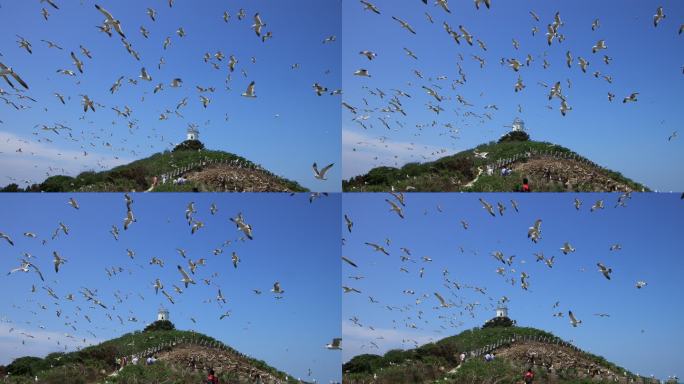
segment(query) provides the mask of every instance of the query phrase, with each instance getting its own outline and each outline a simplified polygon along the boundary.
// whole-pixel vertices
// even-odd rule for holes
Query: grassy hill
[[[168,174],[202,163],[208,164],[204,167],[196,167],[183,174],[189,181],[183,185],[174,185],[171,181],[157,187],[153,191],[177,192],[200,191],[252,191],[297,192],[308,191],[297,183],[272,174],[246,159],[228,152],[207,150],[186,150],[167,151],[101,172],[86,171],[75,177],[59,175],[48,177],[44,182],[30,186],[25,190],[32,192],[103,192],[144,191],[149,189],[155,176],[161,181],[161,175]],[[205,177],[205,171],[210,169],[219,174],[216,180]],[[20,191],[16,185],[8,185],[3,191]]]
[[[551,342],[547,343],[517,343],[501,346],[493,351],[499,356],[492,362],[485,362],[482,356],[470,357],[459,368],[459,354],[474,351],[515,336],[545,338],[552,341],[561,340],[551,334],[538,329],[522,327],[491,327],[468,330],[453,336],[409,350],[390,350],[382,356],[369,354],[358,355],[343,365],[343,383],[354,384],[372,382],[379,384],[390,383],[470,383],[474,384],[505,383],[518,383],[529,363],[520,360],[521,351],[544,350],[545,354],[540,355],[534,368],[537,378],[534,382],[561,384],[597,383],[602,381],[596,378],[590,379],[583,376],[584,366],[596,366],[604,372],[614,372],[623,375],[626,371],[629,378],[637,378],[633,374],[601,357]],[[542,359],[545,355],[553,355],[565,361],[573,361],[578,364],[561,370],[551,371],[544,368],[550,361]],[[553,362],[558,366],[563,361]]]
[[[528,178],[533,192],[549,192],[574,191],[580,192],[609,191],[641,191],[649,189],[625,177],[619,173],[597,167],[569,149],[552,143],[523,140],[507,140],[505,135],[499,142],[492,142],[426,163],[408,163],[400,168],[388,167],[377,167],[365,174],[343,181],[343,192],[377,192],[388,191],[393,188],[398,191],[434,192],[457,191],[490,192],[508,192],[518,190],[524,178]],[[501,160],[517,157],[521,157],[508,167],[513,169],[512,174],[504,177],[496,171],[490,176],[485,173],[486,166]],[[557,157],[535,155],[527,159],[526,153],[555,153]],[[485,159],[474,156],[475,152],[488,153]],[[565,153],[570,158],[561,158]],[[532,162],[533,158],[541,161]]]
[[[218,342],[211,337],[194,332],[174,330],[153,330],[155,331],[129,333],[114,339],[70,353],[52,353],[43,358],[33,357],[18,358],[6,367],[0,367],[0,374],[10,373],[9,379],[2,383],[19,384],[33,383],[36,375],[40,383],[57,384],[132,383],[166,383],[189,384],[200,383],[206,376],[206,371],[189,369],[179,361],[161,360],[155,365],[147,366],[143,364],[129,365],[114,376],[110,375],[116,370],[115,360],[117,357],[137,353],[146,349],[156,347],[161,344],[183,338],[192,338],[209,342]],[[215,355],[225,354],[239,358],[247,369],[266,373],[281,380],[285,383],[294,383],[298,382],[285,373],[271,367],[262,361],[245,356],[227,346],[223,352],[210,352]],[[218,373],[223,382],[243,382],[227,372]]]

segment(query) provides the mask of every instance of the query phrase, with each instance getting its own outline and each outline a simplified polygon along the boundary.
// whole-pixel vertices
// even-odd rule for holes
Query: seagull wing
[[[96,9],[97,9],[106,17],[107,21],[114,21],[114,19],[112,15],[107,10],[96,4],[95,5]]]
[[[434,293],[435,297],[440,301],[440,305],[444,307],[448,306],[447,305],[446,301],[444,299],[439,293],[435,292]]]
[[[328,170],[334,166],[334,163],[331,163],[323,168],[320,172],[320,176],[323,177],[324,177]]]
[[[342,255],[342,260],[349,264],[350,265],[356,268],[358,267],[354,262],[347,258],[343,256]]]

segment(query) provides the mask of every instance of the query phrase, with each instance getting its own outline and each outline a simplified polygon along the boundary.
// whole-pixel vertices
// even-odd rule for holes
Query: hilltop
[[[197,332],[158,328],[150,330],[129,333],[114,339],[70,353],[52,353],[43,358],[33,357],[20,357],[5,367],[0,367],[0,376],[10,375],[6,382],[12,384],[26,384],[34,382],[34,377],[38,377],[39,383],[58,384],[70,384],[171,382],[179,384],[192,384],[203,382],[209,368],[215,369],[222,382],[254,382],[259,376],[264,384],[281,383],[299,383],[299,381],[259,360],[246,356],[217,340]],[[117,370],[116,359],[128,355],[129,364],[121,370]],[[145,357],[153,355],[157,358],[157,362],[151,366],[144,365]],[[140,362],[136,365],[130,364],[132,354],[139,356]]]
[[[426,383],[470,383],[474,384],[519,383],[525,369],[532,367],[536,374],[536,382],[552,384],[565,384],[631,382],[645,383],[649,382],[606,360],[602,357],[585,352],[547,332],[532,328],[512,326],[508,327],[491,327],[475,328],[411,350],[390,350],[382,356],[369,354],[358,355],[343,365],[343,383],[356,384],[371,382],[379,384]],[[493,353],[497,356],[492,362],[485,362],[483,356],[487,353]],[[462,352],[467,355],[466,361],[459,366],[459,356]]]
[[[421,163],[408,163],[400,168],[388,167],[377,167],[365,174],[343,181],[343,192],[374,192],[391,191],[440,192],[457,191],[480,192],[507,192],[520,190],[524,178],[528,179],[532,192],[607,192],[648,191],[648,188],[623,176],[619,173],[603,168],[569,149],[552,143],[531,141],[525,132],[512,132],[502,137],[498,142],[492,142],[429,162]],[[510,175],[502,176],[500,170],[504,167],[511,169]],[[487,173],[488,166],[493,170],[491,175]]]
[[[60,175],[50,176],[41,183],[32,185],[23,190],[15,184],[8,185],[1,191],[10,192],[114,192],[137,191],[184,192],[194,191],[227,192],[302,192],[307,190],[296,182],[277,176],[258,165],[240,156],[222,151],[205,150],[203,144],[196,140],[190,140],[180,144],[172,151],[167,151],[101,172],[85,171],[75,177]],[[181,184],[173,183],[180,176],[186,180]],[[151,189],[155,176],[158,184]]]

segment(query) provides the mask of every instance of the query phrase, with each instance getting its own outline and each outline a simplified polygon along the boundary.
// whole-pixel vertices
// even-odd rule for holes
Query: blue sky
[[[332,91],[340,88],[341,24],[339,0],[299,0],[295,2],[251,1],[212,2],[176,1],[171,9],[165,1],[143,1],[97,1],[120,21],[126,37],[142,58],[139,62],[129,55],[118,36],[109,37],[95,28],[104,18],[91,2],[58,1],[59,11],[37,1],[2,2],[0,21],[6,32],[0,40],[0,61],[13,68],[31,87],[26,94],[38,102],[8,98],[31,109],[18,111],[3,102],[0,117],[0,162],[9,166],[0,173],[0,184],[7,185],[14,178],[23,186],[24,180],[43,181],[46,172],[73,174],[83,170],[107,168],[171,148],[184,139],[189,122],[199,125],[201,139],[209,149],[223,150],[243,156],[282,176],[292,179],[313,190],[336,191],[340,189],[340,96],[316,95],[311,86],[317,82]],[[322,164],[337,163],[330,172],[328,181],[314,180],[311,168],[313,161]],[[273,31],[273,38],[263,43],[251,28],[256,11],[266,24],[263,32]],[[85,94],[105,107],[83,114],[79,94]],[[205,53],[213,54],[220,50],[225,56],[218,71],[203,59]],[[186,96],[189,104],[180,110],[183,119],[170,112],[168,120],[159,120],[160,114],[172,110]],[[33,126],[46,124],[51,127],[58,123],[71,127],[71,138],[66,130],[56,134]],[[204,109],[196,86],[216,88],[214,93],[204,93],[212,102]],[[231,54],[239,60],[227,91],[228,60]],[[33,55],[18,47],[16,33],[33,43]],[[69,54],[73,50],[85,64],[84,75],[77,72]],[[257,99],[240,97],[251,81],[255,81]],[[112,107],[123,109],[126,104],[134,111],[130,118],[117,117]],[[108,90],[120,76],[125,76],[121,89],[112,95]],[[152,77],[150,82],[139,80],[140,68],[144,66]],[[72,77],[56,73],[58,69],[73,69],[78,76]],[[93,58],[88,60],[79,50],[80,44],[90,50]],[[158,11],[154,23],[146,13],[148,6]],[[169,87],[173,78],[181,78],[184,84],[179,88]],[[65,49],[49,48],[41,39],[53,41]],[[151,33],[147,40],[138,30],[142,25]],[[53,92],[62,93],[67,99],[63,106]],[[50,12],[47,22],[40,13],[43,6]],[[164,83],[164,89],[154,95],[153,90],[158,83]],[[182,25],[187,36],[181,38],[175,33]],[[242,7],[247,16],[241,21],[236,17]],[[224,10],[232,16],[227,24],[222,20]],[[164,51],[163,42],[168,35],[172,44]],[[336,36],[338,41],[322,44],[328,36]],[[134,120],[138,124],[130,131],[127,123]],[[138,85],[128,84],[128,78],[138,79]],[[162,56],[166,62],[160,70],[157,66]],[[3,80],[2,88],[14,94]]]
[[[365,10],[359,1],[345,1],[343,8],[343,71],[344,101],[360,109],[358,116],[367,115],[366,130],[352,120],[355,116],[345,109],[343,113],[343,177],[348,178],[380,165],[401,165],[410,161],[423,161],[453,153],[493,140],[504,134],[515,117],[523,118],[533,139],[553,142],[570,148],[598,163],[658,190],[668,191],[684,189],[684,176],[678,166],[684,159],[679,91],[683,83],[684,36],[677,33],[684,17],[684,5],[679,1],[544,1],[494,1],[491,9],[476,10],[472,1],[450,2],[451,15],[433,4],[425,5],[420,1],[374,0],[380,15]],[[458,46],[441,25],[446,20],[455,31],[461,25],[487,45],[486,53],[474,42],[472,47],[463,41]],[[549,88],[540,87],[539,81],[551,86],[561,80],[563,93],[572,109],[564,118],[559,111],[560,100],[548,101]],[[565,24],[559,31],[566,39],[549,47],[544,35],[557,10]],[[390,89],[400,89],[412,96],[399,98],[408,116],[377,110],[388,106],[393,93]],[[515,58],[524,63],[528,53],[533,57],[533,63],[517,72],[499,64],[501,58]],[[437,102],[420,87],[430,86],[447,99],[439,104],[445,111],[437,115],[426,107]],[[667,17],[654,29],[652,17],[661,4]],[[406,20],[417,32],[415,36],[401,27],[391,16]],[[452,91],[451,86],[458,77],[459,62],[467,81]],[[609,49],[592,54],[592,46],[600,39],[604,39]],[[639,92],[638,102],[623,104],[621,99],[633,92]],[[579,55],[591,62],[583,74],[577,63]],[[372,61],[357,53],[363,50],[375,51],[378,57]],[[522,92],[513,92],[519,73],[526,87]],[[353,76],[354,71],[367,68],[372,78]],[[376,87],[387,94],[383,100],[368,93]],[[573,63],[571,70],[565,64],[565,52],[572,51]],[[613,84],[592,75],[596,71],[612,77]],[[455,98],[459,94],[474,107],[462,107]],[[483,70],[471,55],[481,56],[486,62]],[[378,117],[386,118],[392,130],[384,128]],[[411,49],[419,59],[410,58],[402,48]],[[601,25],[595,32],[590,28],[597,17]],[[602,61],[603,53],[614,59],[607,65]],[[542,21],[536,22],[529,13],[533,9]],[[668,143],[668,136],[679,130],[679,136]],[[544,70],[542,65],[545,54],[550,67]],[[613,103],[608,101],[608,91],[616,95]],[[531,31],[535,25],[540,30],[534,38]],[[428,22],[425,11],[433,17],[434,25]],[[519,42],[520,48],[514,50],[512,38]],[[413,70],[419,70],[425,79],[417,78]],[[498,110],[483,108],[494,103]],[[443,126],[448,123],[453,124],[453,131]],[[486,111],[491,115],[491,121],[483,116]],[[418,130],[417,124],[428,126]]]
[[[339,223],[340,195],[333,195],[309,203],[307,193],[291,196],[284,194],[165,194],[158,196],[134,194],[133,210],[138,220],[125,232],[121,227],[127,209],[121,194],[49,195],[36,196],[4,196],[5,213],[0,223],[0,230],[14,238],[15,247],[0,241],[0,270],[7,271],[18,266],[22,252],[29,252],[46,277],[45,284],[34,274],[0,274],[0,290],[6,293],[0,308],[0,365],[20,356],[58,351],[57,340],[72,347],[74,342],[64,337],[66,333],[92,341],[106,340],[144,327],[146,323],[156,320],[157,309],[161,303],[169,309],[171,319],[180,330],[195,330],[214,337],[242,352],[251,355],[293,375],[322,382],[340,379],[340,352],[325,350],[324,345],[340,335],[340,306]],[[183,287],[176,266],[180,264],[189,272],[186,262],[175,249],[183,248],[192,260],[206,258],[206,267],[199,266],[195,276],[196,283],[177,295],[171,284]],[[235,216],[242,211],[246,222],[253,226],[253,240],[240,241],[241,234],[228,219]],[[193,236],[183,214],[189,201],[195,201],[197,212],[194,217],[206,225]],[[109,309],[91,308],[78,292],[82,286],[95,290]],[[177,302],[173,306],[160,293],[156,296],[152,285],[157,277]],[[62,299],[59,303],[64,312],[60,320],[56,316],[57,302],[49,297],[43,286],[50,286]],[[52,267],[52,250],[68,260],[57,275]],[[52,233],[60,221],[70,227],[70,234],[50,240]],[[285,292],[283,300],[276,300],[270,290],[277,280]],[[109,278],[104,269],[121,266],[125,271]],[[120,228],[120,238],[117,242],[108,231],[114,223]],[[77,199],[81,209],[74,210],[66,202],[71,195]],[[215,300],[219,286],[228,302],[220,305]],[[242,258],[235,270],[230,258],[233,250]],[[148,264],[153,256],[165,261],[164,268]],[[213,201],[219,210],[213,217],[208,210]],[[128,259],[126,249],[136,251],[135,260]],[[34,239],[22,236],[27,230],[39,236]],[[69,292],[75,294],[73,303],[63,299]],[[218,320],[225,311],[233,311],[230,318]],[[67,320],[76,324],[76,331],[64,325]],[[225,251],[215,257],[212,250],[222,247]],[[23,338],[19,332],[35,335],[36,339]],[[138,323],[126,321],[130,315],[137,317]],[[122,326],[116,318],[117,313],[125,320]],[[85,313],[93,320],[92,325],[84,319]],[[262,290],[262,295],[253,294],[252,289]],[[211,280],[210,287],[203,282],[204,277]],[[117,304],[115,292],[124,300]],[[107,312],[115,318],[111,322],[106,316]],[[77,313],[75,307],[80,306],[84,312]],[[309,367],[314,374],[307,377]],[[31,294],[32,283],[37,291]],[[223,247],[224,240],[232,243]]]
[[[614,208],[618,194],[539,194],[533,195],[493,194],[410,194],[406,196],[405,220],[389,210],[384,198],[393,198],[388,194],[348,194],[343,197],[343,210],[355,223],[351,234],[342,229],[346,242],[342,254],[355,262],[359,269],[343,264],[343,284],[359,289],[362,294],[343,294],[343,335],[345,339],[344,362],[361,353],[382,353],[393,348],[413,348],[412,339],[421,344],[446,337],[482,324],[493,316],[497,301],[504,295],[509,298],[509,315],[521,325],[548,330],[583,349],[600,355],[636,373],[665,377],[672,375],[683,376],[684,363],[679,347],[684,340],[679,319],[683,316],[680,270],[684,267],[677,241],[684,223],[684,203],[676,194],[635,194],[625,207]],[[508,207],[503,216],[491,217],[477,200],[481,197],[493,205],[500,201]],[[542,218],[542,238],[536,245],[527,238],[527,229]],[[436,310],[435,291],[460,307]],[[442,275],[444,268],[449,270],[449,279],[462,285],[460,290],[444,288]],[[535,261],[534,252],[543,252],[546,258],[555,256],[553,269]],[[515,255],[513,266],[504,265],[490,255],[499,250],[507,257]],[[597,261],[613,269],[612,278],[609,282],[598,272]],[[568,309],[584,322],[577,329],[571,326],[567,317]],[[365,242],[385,245],[390,257],[372,250]],[[528,292],[520,287],[520,273],[530,274]],[[567,240],[577,250],[566,256],[559,250]],[[400,261],[401,246],[410,249],[412,261]],[[590,212],[590,208],[599,198],[605,201],[605,209]],[[477,302],[473,318],[462,306]],[[573,206],[575,196],[584,202],[579,212]],[[511,208],[510,198],[518,201],[519,213]],[[639,279],[649,284],[640,290],[634,286]],[[465,285],[485,288],[486,295],[481,294]],[[609,247],[618,242],[623,250],[610,252]],[[506,267],[505,277],[496,273],[498,267]],[[455,328],[439,316],[454,319]],[[461,226],[461,219],[470,223],[467,231]],[[552,317],[555,312],[565,312],[564,318]],[[355,326],[351,320],[355,315],[362,326]],[[352,280],[348,276],[364,276],[360,281]],[[367,296],[372,296],[380,303],[372,304]],[[433,262],[423,262],[423,255],[432,258]],[[596,313],[608,313],[610,317],[597,317]],[[415,295],[405,294],[403,290],[415,290]],[[379,345],[379,350],[370,346],[371,340]],[[510,284],[510,278],[518,279],[515,287]],[[417,272],[424,267],[422,280]],[[553,308],[555,301],[560,301],[559,308]],[[422,320],[418,319],[418,311],[423,311]],[[413,322],[418,329],[407,328]],[[415,304],[425,294],[422,304]],[[403,266],[409,273],[400,272]],[[390,312],[385,306],[395,307]]]

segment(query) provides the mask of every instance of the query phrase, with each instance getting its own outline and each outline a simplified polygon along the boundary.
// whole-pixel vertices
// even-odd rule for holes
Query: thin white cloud
[[[392,349],[404,349],[413,348],[434,341],[436,338],[419,330],[414,331],[393,329],[375,328],[372,330],[367,327],[360,327],[348,321],[343,321],[342,327],[343,343],[343,361],[348,361],[356,355],[368,353],[382,355]],[[369,343],[374,341],[378,348]]]
[[[344,179],[365,173],[371,169],[380,166],[400,167],[409,162],[424,162],[434,160],[455,153],[454,151],[429,145],[420,145],[415,143],[395,141],[383,136],[377,137],[372,137],[364,133],[343,129],[342,133],[343,175]]]
[[[4,185],[15,182],[21,186],[25,186],[25,180],[32,182],[41,182],[50,174],[74,175],[87,170],[98,170],[109,169],[115,166],[129,163],[133,159],[125,158],[114,159],[113,155],[90,152],[85,157],[82,151],[66,150],[46,143],[29,140],[20,136],[4,131],[0,131],[0,164],[2,164],[2,171],[0,185]],[[21,148],[21,152],[16,151]]]
[[[77,348],[100,343],[102,341],[94,338],[48,331],[42,329],[32,330],[14,327],[10,324],[0,324],[0,364],[5,365],[9,363],[18,357],[29,356],[43,357],[50,353],[65,351],[65,346],[67,351],[72,351]]]

